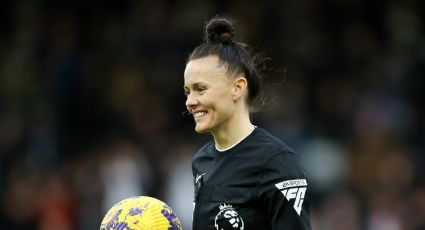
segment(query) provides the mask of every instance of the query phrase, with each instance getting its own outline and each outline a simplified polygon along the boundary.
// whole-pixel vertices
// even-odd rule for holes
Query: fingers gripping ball
[[[158,199],[146,196],[140,196],[138,197],[133,197],[125,199],[114,205],[107,213],[101,223],[100,230],[182,230],[182,226],[179,220],[170,207]]]

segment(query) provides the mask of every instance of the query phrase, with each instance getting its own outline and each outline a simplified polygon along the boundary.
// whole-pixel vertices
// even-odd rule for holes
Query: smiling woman
[[[309,192],[306,179],[297,154],[284,143],[263,129],[253,125],[250,119],[250,114],[262,100],[261,91],[261,78],[256,67],[256,62],[249,52],[246,44],[234,41],[234,30],[232,24],[228,19],[216,17],[207,22],[204,43],[196,47],[189,57],[184,74],[184,89],[187,97],[186,104],[187,109],[193,116],[196,124],[195,129],[198,133],[211,133],[214,138],[196,153],[192,165],[195,188],[193,222],[193,229],[286,229],[310,229],[309,212]]]
[[[246,130],[234,129],[240,127],[253,130],[253,126],[249,124],[249,113],[245,102],[245,98],[247,94],[247,81],[242,75],[238,77],[228,77],[224,67],[219,65],[219,58],[211,55],[204,58],[196,59],[188,63],[185,72],[185,87],[187,94],[187,98],[186,105],[190,113],[192,113],[195,119],[197,132],[211,132],[217,141],[218,148],[225,148],[233,141],[227,137],[231,130],[240,131],[240,133],[234,133],[234,138],[238,138]],[[226,137],[224,139],[219,137]]]

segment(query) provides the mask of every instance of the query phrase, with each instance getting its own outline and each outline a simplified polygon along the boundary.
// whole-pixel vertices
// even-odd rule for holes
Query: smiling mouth
[[[194,119],[197,120],[198,120],[207,114],[207,112],[203,111],[199,111],[201,112],[195,112],[193,115]]]

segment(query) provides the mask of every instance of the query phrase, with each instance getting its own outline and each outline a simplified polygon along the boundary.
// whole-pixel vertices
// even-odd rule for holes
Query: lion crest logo
[[[227,230],[231,229],[240,230],[244,230],[244,223],[242,218],[232,206],[232,205],[223,204],[219,206],[220,212],[216,215],[215,220],[215,226],[216,230]]]

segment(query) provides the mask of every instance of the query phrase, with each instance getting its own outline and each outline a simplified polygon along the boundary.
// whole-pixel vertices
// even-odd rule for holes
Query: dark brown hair
[[[243,74],[248,83],[248,105],[250,109],[250,112],[256,112],[261,108],[264,102],[262,91],[262,78],[258,69],[262,61],[257,59],[258,56],[253,55],[250,47],[245,43],[234,41],[234,35],[235,35],[232,21],[226,18],[216,16],[208,21],[205,27],[204,42],[196,47],[190,55],[187,61],[188,62],[211,55],[217,55],[219,59],[219,64],[224,66],[229,76],[232,76],[236,74]]]

